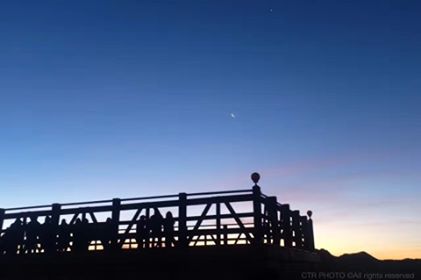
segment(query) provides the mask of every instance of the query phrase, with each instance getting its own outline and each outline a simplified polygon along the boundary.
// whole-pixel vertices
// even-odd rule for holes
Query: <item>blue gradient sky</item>
[[[337,254],[365,250],[381,258],[421,257],[420,185],[421,181],[421,38],[421,1],[133,1],[1,1],[0,6],[0,203],[1,207],[67,201],[250,187],[249,173],[259,171],[262,175],[261,184],[264,192],[278,195],[279,200],[302,210],[313,209],[316,226],[316,243]]]

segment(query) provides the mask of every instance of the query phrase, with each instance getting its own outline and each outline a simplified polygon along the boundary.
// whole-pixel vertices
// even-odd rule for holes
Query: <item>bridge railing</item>
[[[68,244],[59,250],[71,252],[83,250],[136,250],[148,248],[208,246],[228,246],[243,245],[263,246],[268,245],[309,250],[315,249],[311,216],[301,216],[299,212],[290,210],[289,205],[277,203],[276,197],[263,195],[256,184],[252,189],[216,192],[190,193],[181,193],[174,195],[105,200],[76,203],[67,203],[14,208],[0,209],[0,254],[20,254],[56,252],[60,246],[61,230],[63,223],[68,227]],[[145,226],[146,231],[141,232],[141,219],[152,224]],[[80,249],[80,239],[85,239],[84,248]],[[57,241],[47,243],[46,237],[52,238]],[[12,229],[19,233],[12,238]],[[155,221],[155,232],[152,220],[158,221],[158,227]]]

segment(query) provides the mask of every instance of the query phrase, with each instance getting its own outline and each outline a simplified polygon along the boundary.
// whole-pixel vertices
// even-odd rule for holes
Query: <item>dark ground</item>
[[[186,279],[216,279],[220,280],[253,279],[421,279],[421,260],[380,261],[365,253],[352,254],[335,257],[325,250],[320,250],[315,253],[310,253],[299,250],[269,247],[255,248],[248,246],[237,246],[239,247],[212,248],[166,249],[145,250],[137,252],[118,252],[111,254],[105,254],[101,252],[91,252],[87,254],[75,255],[59,255],[51,256],[41,255],[5,257],[0,258],[0,279],[14,280],[19,279],[43,280],[52,279],[56,280],[73,279],[77,280],[92,279]]]

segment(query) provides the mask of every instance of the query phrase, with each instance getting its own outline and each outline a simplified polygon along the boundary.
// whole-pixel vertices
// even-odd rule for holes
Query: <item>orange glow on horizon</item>
[[[376,258],[380,260],[391,259],[421,259],[421,246],[417,246],[409,242],[404,238],[404,234],[400,234],[393,231],[375,230],[363,226],[350,228],[342,227],[331,225],[327,226],[321,225],[316,227],[315,238],[316,248],[328,250],[332,255],[337,256],[345,254],[355,253],[364,251]]]

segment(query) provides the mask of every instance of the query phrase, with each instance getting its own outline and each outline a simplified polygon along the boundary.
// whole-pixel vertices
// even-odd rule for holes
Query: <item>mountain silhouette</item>
[[[382,273],[401,273],[414,274],[415,279],[421,279],[421,259],[386,260],[380,260],[363,251],[361,252],[344,254],[340,256],[335,256],[325,249],[319,249],[317,252],[321,261],[319,271],[340,271],[359,272]]]
[[[366,252],[363,251],[361,252],[349,254],[344,254],[338,257],[341,261],[345,262],[349,261],[350,262],[364,262],[371,263],[378,262],[380,261]]]

